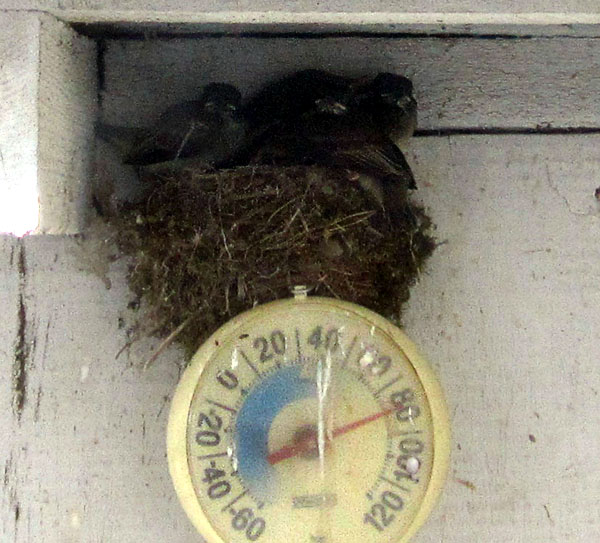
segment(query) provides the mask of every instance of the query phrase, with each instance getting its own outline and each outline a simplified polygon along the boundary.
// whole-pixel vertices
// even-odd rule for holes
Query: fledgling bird
[[[390,138],[393,142],[400,146],[413,134],[417,123],[417,103],[413,95],[413,86],[411,81],[403,76],[387,72],[382,72],[372,79],[363,78],[353,79],[317,69],[309,69],[293,73],[267,85],[253,97],[244,108],[244,113],[254,134],[260,135],[266,130],[283,122],[288,122],[314,109],[317,103],[323,113],[328,107],[330,113],[339,114],[347,110],[348,104],[363,110],[371,116],[373,120]]]
[[[409,79],[403,76],[386,72],[381,72],[373,80],[355,91],[353,98],[353,102],[355,106],[369,114],[373,120],[388,136],[398,147],[403,148],[406,142],[413,134],[417,125],[417,103],[413,93],[413,84]]]
[[[361,185],[381,206],[389,211],[396,211],[405,208],[407,189],[416,188],[412,172],[402,152],[387,134],[387,129],[376,122],[376,108],[378,96],[371,86],[367,85],[357,97],[355,91],[356,87],[350,84],[344,88],[333,88],[332,92],[313,101],[312,106],[298,116],[275,125],[264,135],[254,158],[255,162],[277,164],[316,164],[348,170]]]
[[[217,167],[225,164],[235,156],[245,143],[246,125],[241,112],[241,94],[234,86],[223,83],[211,83],[205,87],[199,100],[189,101],[172,106],[163,113],[153,127],[136,131],[123,127],[112,127],[100,126],[101,137],[103,132],[109,141],[135,134],[129,148],[124,154],[123,163],[138,166],[145,166],[171,161],[175,162],[192,159],[209,167]]]
[[[269,91],[262,96],[280,96],[277,104],[270,103],[271,122],[254,142],[253,162],[272,164],[317,164],[347,171],[350,179],[356,180],[372,199],[392,216],[406,212],[407,191],[416,188],[414,176],[399,146],[413,133],[416,122],[416,102],[412,94],[412,83],[407,78],[383,72],[367,83],[364,78],[352,80],[317,70],[306,70],[285,78],[278,88],[277,83],[268,86]],[[284,89],[281,95],[277,95],[275,89]],[[310,82],[313,75],[315,83],[313,89]],[[264,106],[263,112],[270,108]]]
[[[248,101],[244,108],[244,113],[255,141],[261,138],[265,133],[281,124],[290,122],[313,110],[318,103],[323,110],[331,107],[334,114],[336,108],[344,108],[351,95],[351,80],[347,78],[321,70],[313,69],[308,69],[295,72],[266,85]]]

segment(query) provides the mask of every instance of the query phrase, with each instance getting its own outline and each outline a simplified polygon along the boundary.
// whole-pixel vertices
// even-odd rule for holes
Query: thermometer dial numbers
[[[209,543],[256,541],[273,542],[281,540],[358,543],[368,537],[370,541],[406,541],[423,515],[423,504],[432,492],[432,480],[443,477],[444,446],[436,442],[436,429],[445,420],[438,401],[431,405],[431,390],[427,390],[411,358],[383,325],[353,313],[351,304],[327,304],[327,312],[310,298],[305,301],[290,301],[271,304],[272,311],[243,314],[220,331],[199,351],[182,381],[192,372],[187,387],[176,395],[188,416],[171,416],[169,444],[176,430],[186,443],[177,447],[170,445],[169,460],[176,487],[188,514]],[[437,493],[442,483],[433,485]]]

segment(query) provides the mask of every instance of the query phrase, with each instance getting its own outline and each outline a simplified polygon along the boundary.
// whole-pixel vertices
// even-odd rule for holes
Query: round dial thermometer
[[[349,543],[406,542],[427,517],[442,486],[449,457],[449,423],[441,390],[432,372],[403,333],[381,316],[353,304],[325,298],[299,296],[261,306],[236,317],[220,329],[199,349],[178,385],[171,409],[168,432],[168,464],[179,498],[190,519],[208,543],[250,542],[271,543]]]

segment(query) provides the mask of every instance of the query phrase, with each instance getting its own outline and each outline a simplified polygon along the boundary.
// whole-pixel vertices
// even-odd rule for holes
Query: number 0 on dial
[[[208,543],[252,542],[269,543],[398,543],[408,541],[427,518],[442,487],[449,458],[449,423],[441,390],[429,365],[418,355],[413,345],[399,329],[377,314],[356,305],[327,298],[301,297],[262,305],[235,318],[218,330],[198,351],[179,383],[171,408],[167,440],[169,467],[178,496],[190,519]]]

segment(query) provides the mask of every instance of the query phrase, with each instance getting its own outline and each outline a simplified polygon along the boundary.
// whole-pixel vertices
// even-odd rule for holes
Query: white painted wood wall
[[[383,69],[405,71],[414,77],[421,106],[421,126],[426,129],[533,129],[541,127],[599,129],[597,133],[426,136],[414,139],[408,155],[420,188],[414,197],[423,203],[436,223],[440,245],[412,294],[405,328],[437,370],[447,396],[453,427],[453,457],[448,482],[438,507],[415,541],[419,543],[594,542],[600,539],[600,209],[593,192],[600,185],[600,42],[593,38],[559,38],[527,40],[409,39],[265,40],[214,38],[200,41],[107,42],[101,112],[106,120],[143,123],[167,104],[191,96],[199,84],[212,79],[226,79],[247,88],[286,70],[314,64],[350,73]],[[145,373],[140,366],[158,342],[145,338],[115,360],[135,315],[126,307],[132,296],[125,283],[126,260],[114,259],[115,249],[98,236],[62,236],[0,237],[0,306],[4,314],[0,335],[0,477],[0,542],[78,543],[199,542],[177,502],[167,473],[164,440],[169,400],[179,376],[181,353],[173,348]],[[5,39],[0,40],[0,143],[4,164],[0,183],[6,183],[23,159],[4,151],[23,141],[22,152],[46,165],[39,179],[55,179],[43,190],[79,186],[63,180],[63,157],[76,156],[82,202],[88,191],[85,176],[95,80],[94,45],[46,15],[0,12]],[[74,58],[58,56],[59,72],[50,69],[31,41],[40,37],[40,16],[60,34],[43,50],[78,51]],[[86,214],[66,198],[53,205],[76,225]],[[595,2],[572,2],[563,10],[593,15]],[[489,2],[490,11],[515,11],[513,2]],[[51,141],[59,159],[57,168],[42,150]],[[86,7],[74,1],[48,3],[57,9]],[[11,1],[0,8],[28,7]]]

